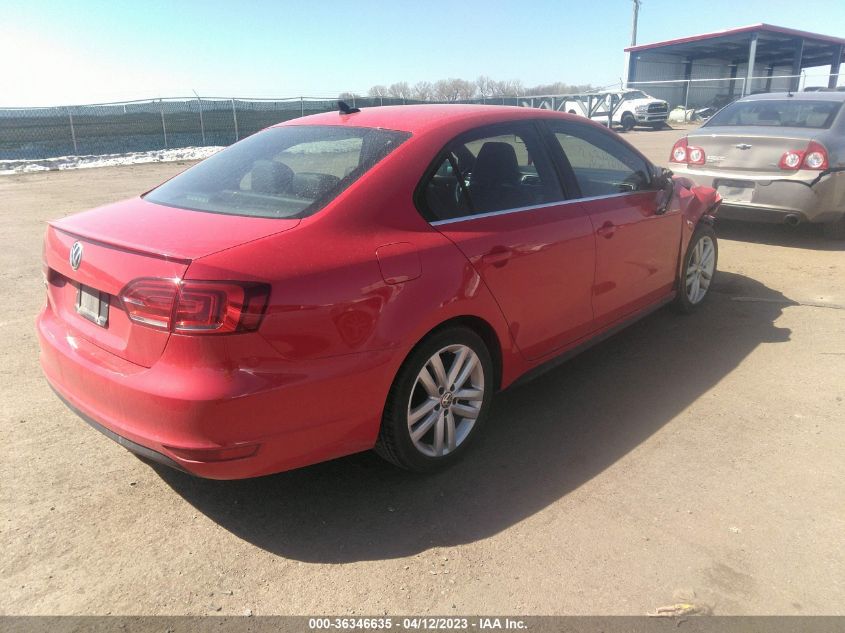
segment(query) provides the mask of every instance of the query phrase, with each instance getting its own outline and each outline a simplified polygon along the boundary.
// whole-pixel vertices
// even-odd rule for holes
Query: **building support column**
[[[692,72],[693,59],[690,57],[686,57],[684,64],[684,79],[685,81],[683,93],[683,100],[685,112],[688,107],[688,102],[690,87],[690,83]]]
[[[626,87],[629,87],[629,84],[636,81],[636,73],[638,57],[637,53],[633,51],[629,53],[629,57],[627,79]]]
[[[730,77],[731,81],[729,83],[728,96],[732,98],[736,91],[736,81],[738,69],[738,62],[734,61],[729,65],[730,71]]]
[[[751,85],[754,74],[754,68],[756,60],[756,53],[758,38],[758,32],[753,32],[751,36],[747,66],[747,71],[745,83],[743,87],[742,97],[751,93]]]
[[[773,75],[774,67],[771,63],[767,68],[767,76],[765,88],[765,92],[771,92],[772,81]]]
[[[833,54],[833,58],[831,66],[831,76],[829,77],[828,88],[835,88],[837,85],[838,75],[840,72],[841,62],[843,57],[843,53],[845,53],[845,45],[841,44],[834,48]]]
[[[804,42],[803,38],[796,40],[793,55],[792,69],[790,74],[794,76],[789,80],[789,92],[797,92],[800,86],[800,76],[802,65]]]

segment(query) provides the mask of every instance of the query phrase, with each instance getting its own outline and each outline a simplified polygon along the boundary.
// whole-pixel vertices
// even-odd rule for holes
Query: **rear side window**
[[[727,106],[711,118],[705,125],[706,127],[721,126],[799,127],[803,128],[826,129],[831,126],[842,105],[840,102],[826,101],[791,100],[768,100],[735,102]]]
[[[475,131],[460,138],[446,147],[432,174],[421,187],[420,194],[424,215],[431,221],[454,219],[479,214],[533,206],[558,201],[563,197],[557,175],[532,126],[520,124],[507,125]]]
[[[571,168],[583,197],[591,197],[633,192],[650,188],[650,167],[645,160],[611,135],[587,125],[579,125],[568,122],[548,121],[547,124],[564,154]]]
[[[151,202],[180,208],[224,214],[274,218],[301,218],[318,211],[410,136],[406,133],[381,129],[334,126],[287,126],[269,129],[254,135],[218,153],[146,194],[145,199]]]

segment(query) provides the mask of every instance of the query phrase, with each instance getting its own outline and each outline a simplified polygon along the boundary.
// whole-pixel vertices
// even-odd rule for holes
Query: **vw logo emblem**
[[[83,245],[79,241],[75,241],[70,250],[69,258],[69,262],[71,266],[74,270],[78,269],[81,263],[83,254]]]

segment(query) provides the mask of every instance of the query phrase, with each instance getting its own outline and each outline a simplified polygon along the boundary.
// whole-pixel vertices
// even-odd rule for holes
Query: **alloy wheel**
[[[691,304],[697,304],[702,301],[708,291],[715,269],[715,247],[713,241],[709,236],[705,235],[698,240],[694,246],[687,266],[685,286],[687,297]]]
[[[469,346],[456,344],[442,348],[429,359],[418,374],[411,391],[407,414],[408,428],[413,445],[422,454],[429,457],[442,457],[454,452],[469,435],[479,415],[484,402],[485,388],[485,378],[483,366],[478,356]]]

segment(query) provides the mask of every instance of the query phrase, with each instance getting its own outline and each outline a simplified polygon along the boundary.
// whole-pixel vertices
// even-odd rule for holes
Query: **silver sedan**
[[[677,174],[687,176],[698,184],[714,187],[724,199],[720,217],[753,221],[780,222],[794,225],[803,222],[822,223],[827,237],[845,240],[845,101],[845,92],[806,92],[802,93],[770,93],[745,97],[723,108],[700,128],[679,140],[673,148],[670,158],[671,168]]]

